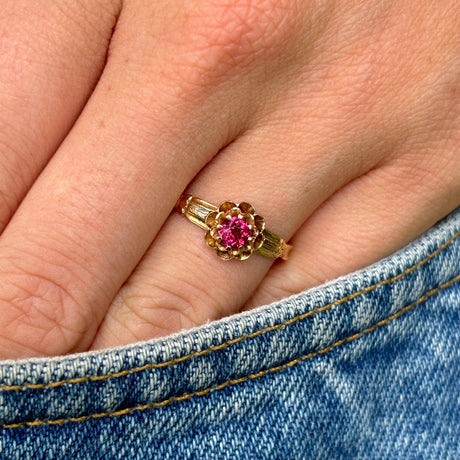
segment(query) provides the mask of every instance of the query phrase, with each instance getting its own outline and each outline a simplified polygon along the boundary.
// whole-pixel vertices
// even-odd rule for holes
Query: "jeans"
[[[171,336],[108,350],[47,359],[0,362],[0,459],[149,459],[158,458],[199,459],[268,458],[272,459],[349,458],[460,459],[460,208],[407,247],[368,268],[275,303]]]

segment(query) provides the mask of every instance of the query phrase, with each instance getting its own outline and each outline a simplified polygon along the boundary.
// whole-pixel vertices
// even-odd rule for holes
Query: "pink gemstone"
[[[217,231],[221,239],[221,244],[226,247],[230,247],[233,251],[237,249],[248,244],[249,240],[253,233],[248,224],[244,219],[235,216],[230,219],[226,219],[221,225],[223,226]]]

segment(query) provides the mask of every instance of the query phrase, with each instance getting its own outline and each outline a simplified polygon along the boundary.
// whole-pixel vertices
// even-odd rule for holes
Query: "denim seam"
[[[416,301],[404,307],[395,313],[367,328],[362,331],[341,339],[323,349],[312,352],[281,365],[275,366],[247,376],[236,379],[230,379],[218,385],[202,390],[197,391],[179,396],[172,397],[159,402],[154,402],[146,404],[111,412],[105,412],[86,415],[79,417],[73,417],[51,420],[42,420],[28,421],[10,424],[0,423],[0,427],[7,429],[18,428],[24,426],[59,425],[69,422],[83,422],[92,418],[115,417],[125,415],[134,411],[141,411],[156,407],[162,407],[174,402],[178,402],[190,399],[196,396],[203,396],[213,391],[221,390],[231,385],[235,385],[249,380],[253,380],[263,376],[268,373],[277,372],[297,364],[318,355],[324,354],[337,347],[355,340],[400,317],[442,290],[447,288],[456,282],[460,280],[460,275],[457,276],[435,288],[428,291]]]
[[[166,367],[180,363],[189,359],[206,355],[212,352],[221,350],[247,339],[256,337],[262,334],[280,329],[318,313],[325,311],[385,285],[398,281],[417,269],[424,265],[455,241],[460,235],[460,230],[425,258],[397,275],[366,287],[331,303],[324,305],[313,310],[296,316],[282,323],[260,329],[249,334],[234,338],[218,345],[214,345],[204,350],[192,352],[182,357],[172,359],[162,363],[149,363],[142,366],[130,368],[118,372],[97,376],[92,375],[61,380],[53,382],[37,384],[30,383],[26,383],[18,385],[0,385],[1,391],[19,391],[25,389],[42,389],[53,388],[65,385],[69,385],[91,381],[99,381],[118,378],[134,373],[150,369],[156,369]]]

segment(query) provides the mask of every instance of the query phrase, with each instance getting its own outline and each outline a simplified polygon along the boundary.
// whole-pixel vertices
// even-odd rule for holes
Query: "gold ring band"
[[[291,247],[279,236],[265,229],[265,221],[263,217],[257,214],[251,204],[244,202],[238,204],[227,200],[217,207],[205,201],[188,194],[182,194],[176,205],[176,210],[182,215],[201,228],[207,231],[205,237],[206,244],[216,250],[219,257],[225,260],[235,259],[240,260],[245,260],[255,253],[275,259],[279,258],[286,260]]]

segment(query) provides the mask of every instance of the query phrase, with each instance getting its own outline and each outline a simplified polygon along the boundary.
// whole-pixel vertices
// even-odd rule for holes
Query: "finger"
[[[296,234],[293,240],[296,250],[292,253],[288,264],[275,266],[243,309],[271,302],[366,266],[388,255],[407,244],[460,204],[460,173],[458,148],[460,136],[460,114],[457,94],[459,85],[458,56],[456,50],[456,20],[445,16],[444,27],[451,33],[428,40],[423,20],[411,30],[421,38],[410,43],[415,46],[410,53],[410,61],[406,60],[403,48],[385,58],[393,70],[376,78],[379,83],[401,84],[401,74],[395,70],[404,61],[403,72],[412,78],[395,93],[390,91],[385,97],[384,84],[380,89],[384,106],[392,109],[379,113],[383,115],[378,127],[375,120],[367,119],[385,139],[395,135],[395,143],[381,146],[384,160],[373,169],[337,192],[315,212]],[[438,59],[430,61],[424,57],[426,50]],[[429,48],[420,48],[417,43],[425,43]],[[372,143],[379,139],[369,136]]]
[[[304,221],[348,183],[354,181],[379,165],[383,159],[387,161],[401,153],[409,133],[415,135],[413,145],[427,145],[428,140],[419,136],[433,121],[419,114],[428,114],[428,102],[442,120],[450,108],[441,107],[445,93],[436,98],[429,97],[425,90],[437,83],[444,89],[451,87],[452,77],[440,78],[445,62],[440,61],[428,69],[416,59],[404,69],[417,76],[396,92],[386,89],[398,83],[401,76],[390,63],[397,65],[402,58],[389,47],[382,58],[388,65],[375,67],[373,50],[362,49],[362,43],[354,35],[350,51],[345,52],[347,65],[353,72],[343,73],[343,61],[328,61],[324,74],[316,69],[303,69],[301,83],[292,87],[276,100],[275,110],[247,131],[245,135],[221,152],[196,179],[189,192],[217,205],[225,199],[251,202],[265,218],[269,229],[288,239]],[[99,348],[165,334],[234,312],[246,302],[270,267],[271,261],[256,256],[245,262],[223,262],[204,246],[202,231],[173,215],[162,229],[148,253],[114,301],[91,348]],[[443,60],[449,60],[453,53],[447,53]],[[380,107],[392,107],[391,111],[382,111]],[[329,214],[329,226],[336,220]],[[289,262],[278,266],[289,269]],[[360,72],[367,67],[370,73]]]
[[[274,260],[255,255],[245,261],[223,261],[203,242],[205,232],[178,215],[171,215],[145,257],[117,296],[102,324],[92,348],[101,348],[117,344],[147,339],[197,325],[229,314],[245,302],[268,271]],[[251,130],[229,146],[202,171],[190,188],[189,192],[217,205],[227,198],[237,202],[246,201],[254,205],[256,212],[264,216],[268,229],[287,239],[292,235],[314,209],[339,187],[372,165],[353,160],[345,148],[339,146],[332,126],[324,126],[324,121],[315,120],[324,127],[316,132],[324,140],[323,151],[317,151],[317,155],[299,155],[299,151],[314,151],[308,147],[318,144],[313,120],[300,117],[293,117],[312,128],[308,135],[300,124],[284,123],[278,118],[268,127]],[[327,156],[329,149],[337,154]]]
[[[460,202],[460,160],[452,141],[423,158],[419,154],[416,162],[412,155],[379,167],[341,189],[317,210],[292,238],[295,249],[291,254],[288,264],[279,264],[272,269],[243,308],[245,310],[272,302],[369,265],[405,246],[458,206]]]
[[[204,165],[243,129],[249,108],[257,106],[257,95],[247,82],[245,67],[239,77],[227,78],[236,68],[229,49],[239,53],[252,46],[244,35],[236,45],[234,29],[226,24],[224,31],[215,26],[214,5],[204,5],[205,11],[194,12],[194,22],[185,24],[186,35],[192,38],[182,45],[184,31],[174,18],[190,20],[190,16],[179,14],[182,5],[160,4],[152,17],[135,2],[127,2],[120,16],[112,43],[111,55],[97,86],[76,124],[29,192],[3,234],[0,243],[0,267],[1,351],[6,350],[10,357],[41,354],[59,354],[88,348],[110,302],[143,255],[174,206],[176,198]],[[196,33],[204,18],[201,13],[206,14],[210,35]]]
[[[116,2],[93,2],[90,9],[79,1],[61,1],[54,4],[37,1],[8,0],[2,3],[2,13],[0,17],[0,29],[3,33],[0,43],[0,234],[3,230],[33,182],[65,136],[81,110],[103,68],[108,44],[117,14]]]

